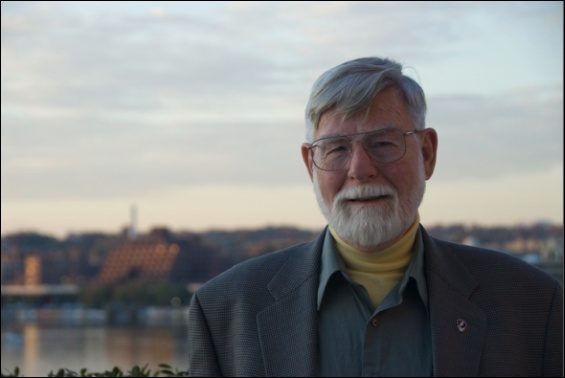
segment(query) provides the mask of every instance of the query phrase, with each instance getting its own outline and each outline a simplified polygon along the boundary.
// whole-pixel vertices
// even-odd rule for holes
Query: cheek
[[[418,181],[423,179],[423,170],[419,163],[414,161],[410,163],[407,161],[397,164],[392,164],[386,167],[386,169],[381,170],[381,175],[397,190],[402,199],[402,197],[411,192],[413,187],[416,186]]]
[[[339,191],[343,183],[343,179],[338,174],[330,172],[322,171],[317,171],[317,175],[319,188],[320,192],[326,203],[331,204],[335,196]]]
[[[406,169],[405,174],[401,176],[396,184],[400,193],[402,199],[405,200],[413,196],[425,183],[425,173],[423,165],[418,163],[413,165]]]

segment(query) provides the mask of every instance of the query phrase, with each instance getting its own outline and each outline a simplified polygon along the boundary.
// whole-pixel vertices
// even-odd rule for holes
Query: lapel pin
[[[468,326],[467,322],[463,319],[457,319],[456,323],[458,331],[464,333],[462,332],[466,332],[468,330]]]

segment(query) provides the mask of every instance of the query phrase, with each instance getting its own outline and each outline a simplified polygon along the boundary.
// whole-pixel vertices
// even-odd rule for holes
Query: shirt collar
[[[334,273],[342,270],[342,264],[343,264],[337,255],[337,251],[334,244],[335,242],[328,227],[325,232],[325,235],[321,257],[320,279],[318,288],[317,299],[317,308],[320,309],[324,293],[329,280]]]

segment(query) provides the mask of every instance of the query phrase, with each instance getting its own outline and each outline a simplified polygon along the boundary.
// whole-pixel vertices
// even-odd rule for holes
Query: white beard
[[[326,204],[320,191],[316,171],[314,169],[313,182],[317,201],[322,212],[329,224],[342,239],[366,247],[375,247],[400,235],[408,229],[414,221],[425,191],[425,181],[421,180],[422,184],[415,187],[409,197],[404,203],[400,203],[397,191],[388,185],[371,184],[361,185],[343,190],[337,193],[331,207]],[[387,196],[378,203],[370,204],[365,206],[355,205],[349,201],[354,199]]]

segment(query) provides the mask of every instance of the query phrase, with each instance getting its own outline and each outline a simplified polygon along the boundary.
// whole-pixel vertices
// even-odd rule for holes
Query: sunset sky
[[[440,138],[436,172],[429,182],[420,214],[423,225],[451,224],[514,225],[545,221],[563,223],[563,2],[97,2],[1,2],[1,234],[30,230],[62,237],[73,232],[118,232],[129,222],[131,206],[136,205],[139,231],[165,225],[175,231],[289,225],[318,230],[325,225],[299,152],[304,139],[304,110],[312,83],[324,71],[347,60],[365,56],[391,57],[409,67],[404,71],[423,86],[428,102],[427,125],[436,129]]]

